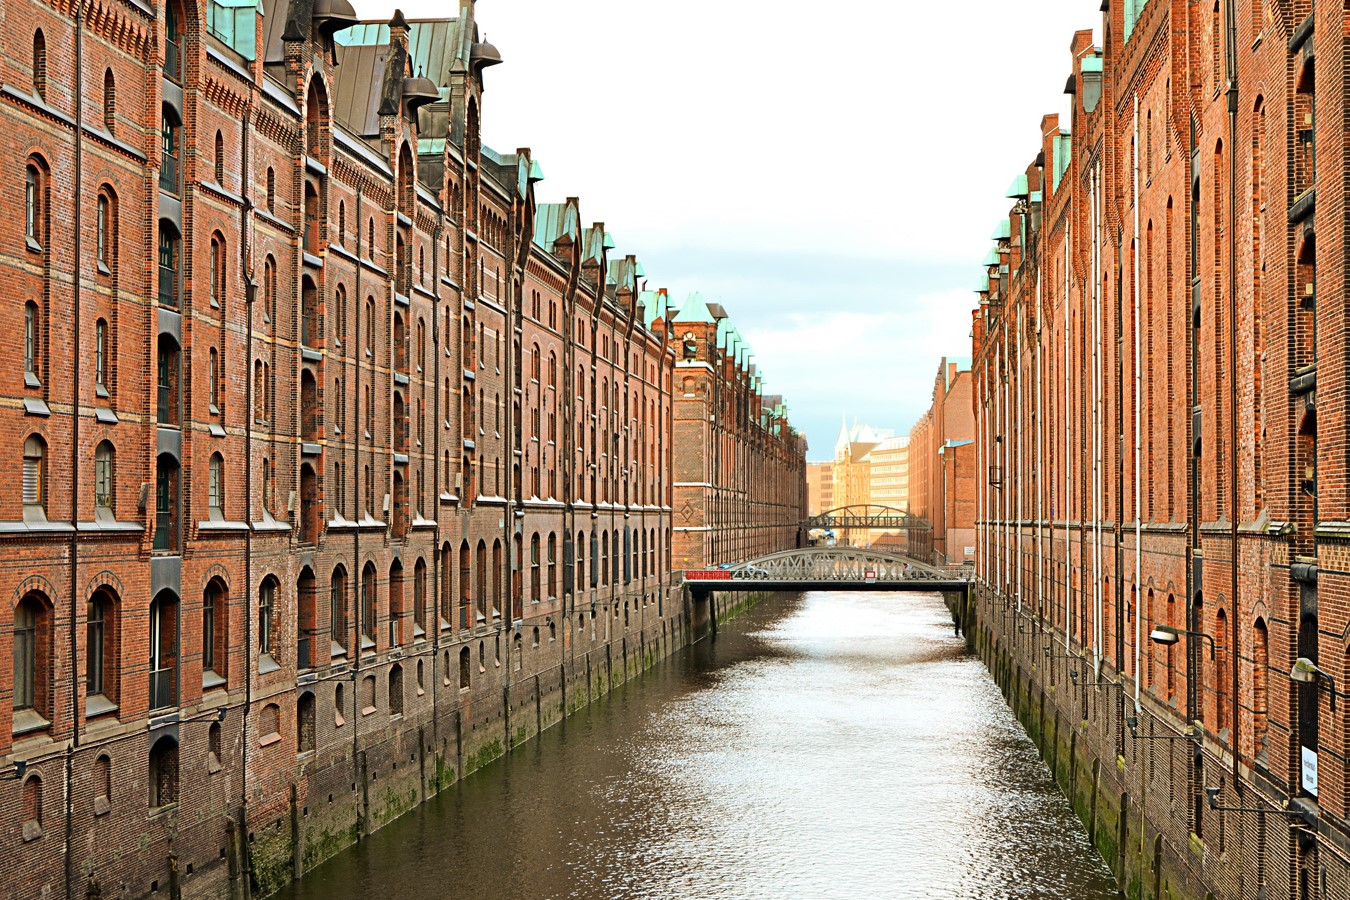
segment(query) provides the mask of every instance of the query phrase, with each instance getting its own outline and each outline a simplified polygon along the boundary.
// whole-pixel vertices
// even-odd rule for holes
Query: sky
[[[723,304],[752,347],[768,393],[784,395],[793,423],[808,436],[810,458],[829,458],[843,419],[906,433],[928,407],[941,356],[969,357],[974,288],[993,228],[1012,206],[1005,189],[1039,152],[1041,116],[1059,112],[1066,124],[1071,35],[1101,23],[1096,0],[967,0],[963,3],[766,0],[483,0],[476,5],[480,34],[497,47],[505,62],[484,72],[483,142],[502,152],[529,146],[546,177],[535,189],[541,203],[577,196],[584,222],[604,222],[622,255],[636,254],[652,288],[665,287],[679,299],[695,289]],[[408,17],[455,16],[458,1],[409,0],[400,7]],[[384,0],[356,0],[361,18],[385,19],[395,8]]]

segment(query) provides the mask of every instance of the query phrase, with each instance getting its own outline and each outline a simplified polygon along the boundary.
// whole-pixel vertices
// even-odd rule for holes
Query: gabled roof
[[[714,322],[714,318],[708,308],[707,303],[700,293],[696,291],[690,295],[682,305],[677,316],[673,320],[674,322],[689,323],[705,323],[710,324]]]
[[[579,220],[575,205],[568,203],[541,203],[536,206],[534,218],[534,242],[550,253],[556,252],[555,248],[559,237],[568,236],[575,242],[580,235]]]

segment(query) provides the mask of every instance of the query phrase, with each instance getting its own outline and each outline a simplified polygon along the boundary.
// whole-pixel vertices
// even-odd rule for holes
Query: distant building
[[[833,461],[807,462],[808,508],[808,515],[813,516],[834,508]]]
[[[932,405],[911,430],[908,452],[910,511],[932,524],[932,532],[914,537],[920,542],[918,556],[940,562],[966,562],[974,559],[975,462],[970,360],[944,357],[935,378]]]

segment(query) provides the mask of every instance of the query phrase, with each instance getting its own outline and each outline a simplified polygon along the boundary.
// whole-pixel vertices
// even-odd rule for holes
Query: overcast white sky
[[[484,142],[503,152],[530,146],[546,175],[537,192],[544,202],[578,196],[585,222],[603,221],[622,252],[642,260],[651,287],[667,287],[677,297],[696,289],[724,304],[753,347],[769,393],[783,393],[816,458],[829,458],[842,416],[905,432],[928,406],[940,356],[968,356],[973,289],[993,226],[1010,208],[1005,189],[1038,153],[1040,116],[1065,110],[1072,33],[1100,24],[1097,0],[971,0],[955,3],[773,0],[482,0],[476,9],[481,32],[501,51],[505,64],[485,71]],[[412,0],[401,7],[408,17],[455,16],[458,2]],[[394,7],[383,0],[356,0],[362,18],[387,18]]]

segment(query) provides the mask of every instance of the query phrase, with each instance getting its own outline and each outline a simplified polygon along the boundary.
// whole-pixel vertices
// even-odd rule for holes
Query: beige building
[[[886,440],[874,448],[868,455],[870,463],[870,503],[905,510],[909,505],[908,470],[909,435],[903,435]]]
[[[808,515],[814,516],[837,507],[834,501],[833,474],[834,461],[807,462],[808,510]]]

